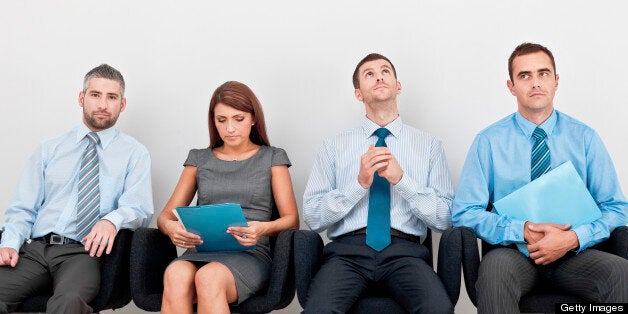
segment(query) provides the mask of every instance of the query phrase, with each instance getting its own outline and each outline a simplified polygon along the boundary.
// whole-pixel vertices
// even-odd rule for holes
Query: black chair
[[[135,304],[140,308],[147,311],[159,311],[161,307],[163,290],[163,277],[168,264],[177,257],[176,247],[172,244],[171,240],[157,229],[151,228],[139,228],[135,233],[132,243],[131,268],[131,293]],[[269,284],[266,290],[257,294],[238,305],[231,307],[231,312],[246,313],[266,313],[283,308],[289,305],[295,296],[295,287],[293,265],[293,237],[296,230],[284,230],[278,236],[270,238],[273,255],[271,274]]]
[[[462,247],[462,262],[465,286],[470,299],[473,304],[477,306],[477,295],[475,284],[478,278],[478,271],[480,263],[480,255],[478,247],[478,240],[473,230],[465,227],[453,228],[452,231],[442,237],[441,241],[452,243],[458,242]],[[555,312],[554,303],[582,303],[586,301],[578,297],[559,291],[548,285],[538,285],[529,293],[521,298],[519,305],[520,312],[537,312],[550,313]],[[620,256],[624,258],[628,259],[628,227],[623,226],[615,229],[612,233],[609,239],[593,247],[593,248]],[[482,241],[481,250],[483,256],[492,248],[498,247]]]
[[[301,306],[305,306],[311,282],[323,263],[323,241],[319,234],[310,230],[299,230],[294,234],[295,279],[298,300]],[[453,305],[457,303],[460,290],[461,256],[460,242],[446,242],[440,241],[437,274],[443,283]],[[383,291],[375,287],[370,287],[350,309],[348,313],[406,313],[403,308]],[[432,254],[432,241],[431,232],[429,228],[424,244]],[[433,266],[431,257],[427,264]],[[447,237],[453,240],[454,237]]]
[[[99,312],[104,310],[121,308],[127,305],[131,300],[131,296],[129,282],[129,269],[131,242],[133,237],[133,230],[122,229],[118,232],[111,254],[104,254],[101,258],[102,263],[101,274],[101,288],[96,298],[89,303],[95,312]],[[17,310],[19,312],[45,312],[48,300],[52,295],[52,288],[50,287],[39,294],[26,299]],[[0,230],[0,238],[2,233]]]

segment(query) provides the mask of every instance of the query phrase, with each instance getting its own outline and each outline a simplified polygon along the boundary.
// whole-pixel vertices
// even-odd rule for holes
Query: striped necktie
[[[369,195],[369,201],[367,227],[366,244],[377,251],[381,251],[389,245],[391,241],[390,234],[390,184],[386,179],[381,177],[375,172],[372,185],[371,184]],[[391,132],[385,128],[379,128],[373,133],[379,137],[375,147],[386,147],[385,139]]]
[[[91,132],[86,135],[89,141],[89,143],[85,150],[82,158],[79,176],[78,190],[77,213],[77,232],[78,240],[80,240],[88,234],[95,223],[99,220],[100,208],[99,173],[99,163],[96,148],[99,138],[97,134]]]
[[[536,127],[532,135],[535,139],[535,142],[532,148],[531,155],[531,182],[543,174],[549,171],[551,167],[551,161],[549,149],[546,142],[547,135],[540,127]]]

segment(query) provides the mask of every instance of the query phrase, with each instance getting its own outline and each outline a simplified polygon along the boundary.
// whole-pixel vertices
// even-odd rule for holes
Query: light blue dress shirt
[[[6,211],[0,247],[10,247],[18,250],[26,239],[40,237],[52,232],[77,240],[76,229],[76,215],[77,193],[80,163],[84,151],[90,141],[84,136],[91,131],[85,125],[81,124],[62,135],[42,142],[28,160],[9,207]],[[136,140],[114,128],[110,128],[97,133],[100,139],[97,149],[100,171],[99,177],[100,191],[100,217],[112,222],[117,229],[135,229],[149,224],[153,213],[151,178],[151,163],[149,154],[146,148]]]
[[[492,244],[508,245],[514,243],[525,243],[523,235],[525,221],[515,220],[486,211],[487,205],[501,199],[508,194],[530,182],[531,149],[534,142],[532,134],[536,126],[517,112],[495,123],[479,133],[472,144],[463,168],[454,203],[452,215],[454,226],[464,226],[472,228],[479,237]],[[582,123],[554,109],[550,117],[540,126],[548,135],[546,140],[551,156],[551,167],[555,168],[565,162],[570,160],[601,210],[602,217],[592,223],[579,226],[573,229],[578,237],[581,251],[608,238],[615,227],[627,224],[626,211],[628,204],[621,190],[612,161],[602,141],[594,130]]]
[[[403,172],[403,178],[395,185],[391,185],[391,227],[405,233],[421,236],[426,235],[426,226],[439,231],[451,227],[451,217],[450,210],[453,198],[453,189],[441,141],[429,134],[404,124],[400,117],[385,127],[392,133],[386,139],[387,146],[398,161]],[[327,235],[331,239],[348,232],[367,227],[369,189],[364,189],[358,182],[358,176],[361,156],[367,152],[370,144],[376,145],[377,137],[372,133],[381,127],[365,117],[361,126],[354,128],[325,141],[315,161],[305,190],[303,212],[305,221],[311,229],[318,232],[328,229]]]

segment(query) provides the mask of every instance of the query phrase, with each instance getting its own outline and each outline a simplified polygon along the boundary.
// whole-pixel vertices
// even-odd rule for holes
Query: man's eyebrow
[[[372,67],[368,67],[364,69],[363,69],[361,73],[363,74],[364,73],[368,71],[372,71],[373,69]]]
[[[385,69],[383,68],[387,69],[392,70],[392,67],[387,64],[384,64],[380,66],[380,69]],[[374,69],[373,67],[369,67],[367,68],[366,68],[361,72],[362,74],[370,70],[371,71],[375,70]]]
[[[549,68],[541,68],[536,70],[536,73],[547,72],[553,73],[551,72],[553,71]],[[517,76],[520,76],[524,74],[528,74],[528,75],[532,73],[534,71],[521,71],[517,73]]]

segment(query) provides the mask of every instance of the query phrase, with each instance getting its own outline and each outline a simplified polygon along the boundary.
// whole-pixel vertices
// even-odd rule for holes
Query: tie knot
[[[388,129],[384,128],[379,128],[373,133],[380,139],[385,139],[390,133],[390,131]]]
[[[86,136],[93,144],[97,144],[99,142],[99,138],[97,134],[93,132],[91,132],[86,135]]]
[[[390,131],[388,129],[384,128],[378,128],[374,133],[377,137],[378,135],[378,140],[375,145],[377,147],[385,147],[387,146],[385,140],[385,139],[390,133]]]
[[[536,127],[532,135],[537,141],[545,139],[547,136],[547,135],[543,129],[539,127]]]

